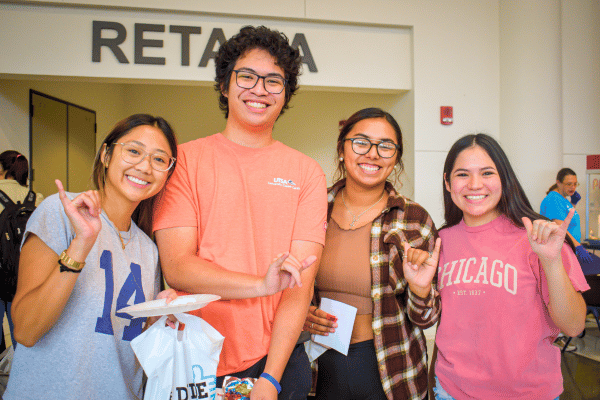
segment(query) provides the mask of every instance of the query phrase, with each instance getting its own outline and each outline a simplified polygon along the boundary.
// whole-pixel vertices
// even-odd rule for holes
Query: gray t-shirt
[[[154,299],[159,291],[159,278],[158,252],[155,243],[132,222],[129,232],[120,232],[127,247],[123,250],[116,228],[103,212],[101,217],[102,228],[66,305],[60,317],[52,328],[30,349],[20,344],[16,350],[7,389],[4,395],[4,400],[45,399],[77,400],[108,399],[141,399],[143,372],[131,348],[130,341],[141,333],[145,318],[135,318],[115,311],[127,306]],[[67,248],[74,237],[74,232],[57,195],[52,195],[41,203],[28,221],[26,235],[33,233],[58,254]],[[75,198],[77,194],[66,193],[70,199]]]

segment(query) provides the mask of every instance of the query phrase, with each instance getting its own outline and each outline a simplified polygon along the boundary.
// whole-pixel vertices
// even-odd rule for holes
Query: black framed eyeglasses
[[[263,81],[263,86],[266,91],[272,94],[280,94],[284,89],[287,82],[285,79],[277,75],[262,76],[250,71],[242,70],[233,70],[236,75],[236,83],[240,88],[247,89],[253,89],[261,78]]]
[[[352,141],[352,149],[356,154],[363,155],[367,154],[371,150],[372,146],[376,146],[376,149],[379,156],[383,158],[390,158],[394,156],[399,146],[393,142],[387,141],[381,141],[377,143],[373,142],[366,138],[347,138],[346,141]]]
[[[148,153],[140,147],[130,143],[113,143],[113,145],[121,145],[122,147],[121,156],[122,160],[130,164],[136,165],[142,162],[147,157],[149,157],[151,167],[155,170],[163,172],[168,171],[173,166],[176,159],[175,157],[170,157],[166,154],[158,153]]]

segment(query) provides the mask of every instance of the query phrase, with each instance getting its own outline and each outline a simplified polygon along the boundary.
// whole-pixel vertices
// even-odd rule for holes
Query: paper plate
[[[126,313],[134,317],[144,317],[159,316],[177,313],[187,312],[199,309],[214,301],[219,300],[221,297],[217,295],[209,294],[198,294],[192,295],[180,296],[169,304],[166,304],[166,299],[153,300],[137,304],[123,308],[117,311],[117,313]]]

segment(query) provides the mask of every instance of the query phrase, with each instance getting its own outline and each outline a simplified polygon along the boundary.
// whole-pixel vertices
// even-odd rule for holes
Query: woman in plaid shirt
[[[325,248],[315,285],[316,300],[327,297],[358,308],[347,357],[333,350],[326,351],[318,360],[317,399],[424,399],[427,391],[427,351],[422,329],[435,325],[440,313],[440,300],[433,282],[435,276],[440,243],[432,219],[422,207],[397,193],[388,179],[395,169],[398,175],[402,170],[402,134],[397,122],[389,113],[376,108],[369,108],[356,112],[342,126],[337,145],[339,159],[337,181],[328,191],[328,225]],[[309,333],[326,335],[337,327],[336,318],[311,305],[304,327]]]

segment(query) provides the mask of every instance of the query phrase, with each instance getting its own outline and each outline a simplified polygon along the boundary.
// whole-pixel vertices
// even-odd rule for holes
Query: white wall
[[[561,167],[569,167],[575,171],[582,186],[577,191],[583,196],[576,208],[582,220],[582,238],[588,237],[585,231],[586,177],[586,154],[600,154],[600,2],[596,0],[578,0],[576,1],[563,1],[561,13],[562,19],[562,70],[563,160]]]

